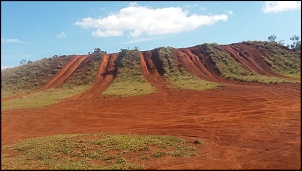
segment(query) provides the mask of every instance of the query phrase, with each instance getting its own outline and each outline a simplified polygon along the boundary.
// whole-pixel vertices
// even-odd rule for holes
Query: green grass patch
[[[75,86],[68,88],[67,87],[61,88],[50,89],[48,90],[35,93],[24,96],[19,98],[1,102],[1,110],[21,109],[24,108],[37,108],[47,106],[58,102],[63,99],[68,98],[72,96],[80,93],[88,89],[90,87],[86,85],[87,86]]]
[[[26,94],[27,93],[35,91],[33,90],[27,90],[21,89],[15,90],[9,89],[3,90],[5,89],[1,89],[1,98],[10,97],[10,96],[14,96],[22,94]]]
[[[1,148],[1,169],[36,169],[57,170],[75,169],[88,170],[92,169],[103,170],[121,170],[144,169],[144,163],[153,160],[160,160],[161,157],[195,157],[198,155],[194,152],[199,145],[194,144],[194,148],[192,142],[172,136],[165,136],[151,135],[147,136],[131,135],[108,135],[101,133],[96,134],[74,134],[47,136],[27,139],[15,144],[3,146]],[[162,146],[166,146],[163,150]],[[10,156],[13,152],[14,156]]]
[[[164,73],[164,79],[168,81],[170,84],[179,88],[185,89],[200,90],[212,89],[222,85],[216,83],[204,80],[203,80],[192,74],[186,71],[181,65],[177,64],[174,58],[173,57],[173,49],[169,47],[167,48],[162,47],[157,49],[156,49],[158,53],[159,58],[163,65]]]
[[[141,70],[140,55],[138,50],[127,50],[123,49],[119,54],[119,55],[115,62],[117,69],[117,75],[113,82],[108,89],[107,89],[101,94],[106,95],[111,95],[123,97],[132,96],[137,96],[147,94],[154,93],[157,91],[156,90],[144,77]]]
[[[113,95],[122,97],[137,96],[154,93],[157,90],[153,87],[147,82],[143,82],[125,81],[118,78],[110,85],[110,86],[107,90],[102,93],[104,95]]]

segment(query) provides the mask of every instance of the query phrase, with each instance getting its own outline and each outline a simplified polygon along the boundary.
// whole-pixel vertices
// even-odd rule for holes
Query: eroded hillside
[[[10,92],[1,96],[3,100],[9,96],[46,90],[54,88],[80,86],[87,85],[91,88],[77,97],[89,97],[109,95],[125,96],[138,95],[159,92],[166,92],[172,88],[197,89],[210,89],[225,83],[248,82],[266,83],[293,82],[299,81],[301,77],[301,60],[300,53],[289,49],[286,47],[276,43],[256,41],[243,42],[226,45],[210,44],[206,43],[192,47],[184,48],[161,47],[149,51],[129,50],[125,49],[118,53],[112,54],[103,53],[83,55],[55,56],[1,71],[1,86],[2,92]]]

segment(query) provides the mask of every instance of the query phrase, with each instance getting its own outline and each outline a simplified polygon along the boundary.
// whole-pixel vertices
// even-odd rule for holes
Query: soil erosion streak
[[[178,57],[179,61],[186,69],[188,71],[196,75],[202,79],[209,81],[217,81],[208,69],[203,65],[199,59],[199,57],[193,54],[192,53],[189,49],[176,49],[176,54]]]
[[[255,66],[258,70],[257,71],[259,74],[271,76],[283,77],[284,78],[285,76],[275,73],[267,64],[263,58],[262,56],[263,56],[258,50],[252,47],[246,45],[240,44],[238,44],[238,46],[240,50],[239,55],[241,55],[246,59],[248,60],[250,64]]]
[[[39,90],[44,90],[52,88],[55,88],[61,86],[73,73],[79,66],[82,62],[87,56],[78,56],[71,58],[63,67],[56,75],[56,76],[52,79],[43,87]]]
[[[165,82],[160,75],[153,61],[152,60],[152,51],[142,51],[144,52],[140,52],[141,66],[143,74],[148,81],[155,87],[157,91],[161,92],[165,92],[166,89],[167,91],[167,86]]]
[[[92,86],[89,90],[81,94],[76,96],[75,98],[89,98],[99,96],[102,92],[108,88],[114,79],[116,70],[116,67],[114,61],[116,60],[117,56],[117,54],[104,54],[102,61],[99,67]]]
[[[246,68],[250,71],[261,75],[271,76],[284,77],[276,73],[275,73],[269,68],[261,57],[262,56],[258,51],[258,53],[252,49],[246,46],[242,47],[243,46],[227,45],[223,45],[222,48],[223,49],[231,55],[236,61],[240,63]]]

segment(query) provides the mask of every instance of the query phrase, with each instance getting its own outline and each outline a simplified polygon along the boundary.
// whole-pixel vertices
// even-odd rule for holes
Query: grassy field
[[[123,97],[132,96],[137,96],[147,94],[154,93],[157,91],[156,90],[144,77],[141,70],[140,55],[138,50],[122,50],[119,54],[119,55],[115,62],[117,67],[117,75],[113,82],[108,89],[107,89],[101,94],[106,95],[111,95]]]
[[[74,86],[70,88],[69,87],[57,88],[35,93],[19,98],[1,102],[1,110],[21,109],[24,108],[37,108],[50,105],[58,102],[62,100],[63,99],[71,97],[74,95],[78,94],[88,89],[89,89],[90,86],[86,85],[82,86]]]
[[[200,45],[200,46],[207,56],[211,57],[212,59],[215,63],[217,69],[219,70],[222,77],[232,80],[249,82],[266,83],[271,83],[292,82],[296,82],[299,80],[286,79],[275,77],[273,77],[257,74],[253,72],[250,72],[244,68],[241,64],[235,61],[235,59],[230,56],[227,52],[223,51],[222,50],[217,44],[213,43],[214,44],[210,44],[204,43],[206,44]]]
[[[1,148],[1,169],[26,169],[65,170],[69,169],[76,170],[89,170],[93,169],[102,170],[123,170],[144,169],[144,163],[150,161],[159,160],[163,157],[168,158],[175,158],[177,161],[184,157],[194,157],[198,156],[195,152],[198,147],[202,146],[202,141],[196,141],[199,143],[195,143],[172,136],[166,136],[150,135],[146,136],[132,135],[108,135],[101,133],[96,134],[78,134],[58,135],[27,139],[16,144],[3,146]],[[9,154],[15,154],[12,156]]]
[[[164,79],[170,83],[170,84],[179,88],[186,89],[201,90],[212,89],[221,85],[216,83],[204,80],[203,80],[192,74],[188,72],[182,67],[177,64],[173,56],[172,48],[166,47],[168,48],[160,47],[162,48],[154,49],[158,51],[159,58],[163,65],[164,71]]]

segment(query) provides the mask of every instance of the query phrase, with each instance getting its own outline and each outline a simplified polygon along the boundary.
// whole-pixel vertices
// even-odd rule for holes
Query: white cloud
[[[63,38],[68,36],[63,32],[62,32],[58,34],[57,37],[58,38]]]
[[[301,1],[266,1],[262,8],[262,11],[266,13],[270,13],[271,12],[276,13],[291,10],[300,9],[301,7]]]
[[[124,44],[130,44],[135,43],[148,41],[158,39],[160,39],[160,37],[149,37],[145,38],[141,38],[135,39],[125,42],[122,43]]]
[[[92,33],[93,36],[98,37],[119,36],[123,36],[126,31],[130,31],[129,36],[132,37],[138,37],[144,34],[151,36],[161,35],[173,33],[178,33],[186,31],[194,30],[202,26],[211,25],[219,21],[227,21],[228,19],[227,14],[215,15],[203,15],[193,14],[190,16],[188,16],[188,12],[179,7],[172,7],[153,9],[149,7],[144,6],[140,6],[136,3],[130,3],[130,6],[119,10],[117,13],[111,13],[106,17],[93,18],[89,17],[81,19],[81,20],[73,23],[85,29],[95,29]]]
[[[18,39],[7,39],[1,38],[1,44],[4,43],[16,43],[23,44],[26,43]]]
[[[123,34],[123,32],[119,30],[107,30],[103,31],[100,29],[98,29],[91,34],[96,37],[101,37],[116,36],[122,36]]]
[[[1,44],[15,43],[19,44],[32,45],[32,43],[31,42],[27,42],[17,39],[13,38],[15,39],[6,39],[1,37]]]

